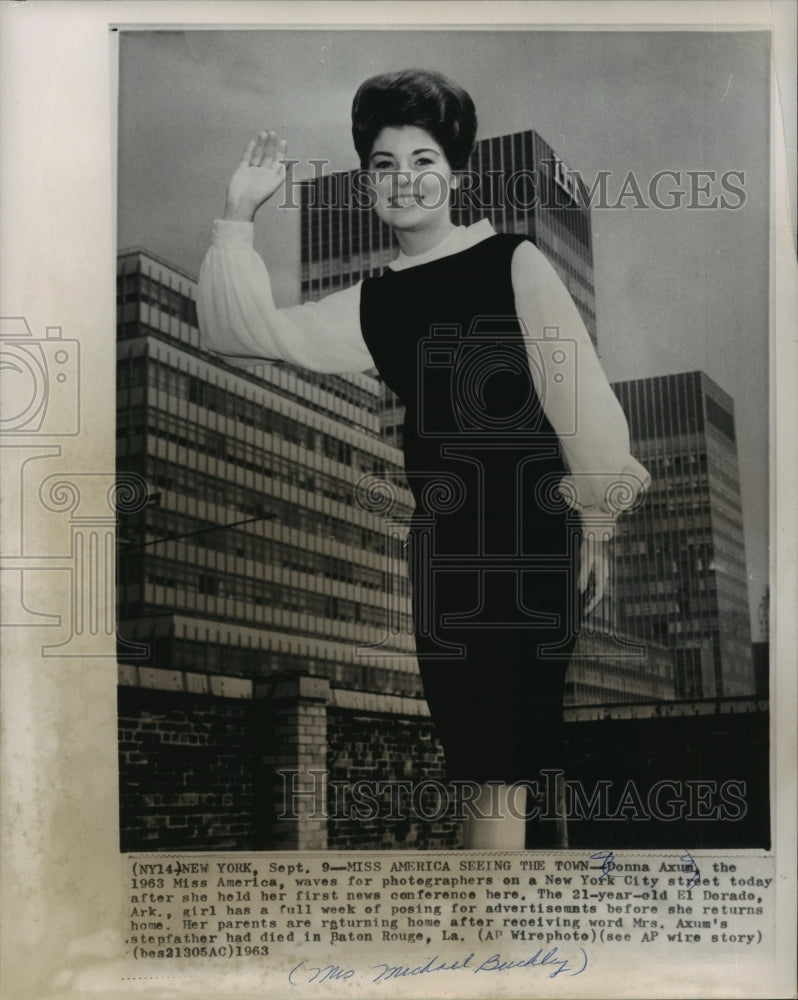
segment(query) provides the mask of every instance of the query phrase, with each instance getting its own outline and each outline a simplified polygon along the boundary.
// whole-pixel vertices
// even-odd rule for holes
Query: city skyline
[[[753,622],[767,579],[767,455],[760,445],[767,431],[767,332],[768,39],[759,33],[658,33],[438,32],[269,31],[136,33],[122,38],[120,92],[119,246],[141,245],[195,274],[208,240],[211,218],[220,212],[225,182],[251,131],[271,126],[290,137],[289,155],[305,164],[322,156],[333,170],[356,165],[348,134],[348,104],[357,84],[370,73],[403,65],[428,65],[454,77],[472,92],[479,110],[482,137],[534,126],[568,163],[576,163],[587,184],[605,171],[611,205],[630,171],[645,185],[660,171],[672,170],[676,188],[710,184],[700,200],[722,192],[717,179],[730,170],[743,172],[745,202],[738,210],[634,209],[635,196],[626,197],[623,208],[594,211],[597,313],[602,361],[611,381],[697,369],[705,370],[738,400],[738,430]],[[268,263],[281,304],[298,301],[299,215],[270,204],[256,224],[256,242]],[[303,65],[313,101],[285,83],[295,65]],[[713,183],[687,171],[715,171]]]

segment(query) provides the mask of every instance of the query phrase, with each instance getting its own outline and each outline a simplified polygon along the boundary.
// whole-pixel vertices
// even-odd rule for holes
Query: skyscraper
[[[120,472],[137,473],[149,484],[151,502],[122,522],[119,603],[122,632],[152,643],[156,665],[254,678],[289,669],[302,669],[337,681],[409,695],[420,691],[413,667],[406,576],[387,556],[388,538],[382,518],[356,499],[377,472],[390,478],[401,469],[401,455],[379,437],[379,384],[367,375],[323,376],[274,363],[243,371],[221,363],[200,349],[193,278],[142,250],[121,253],[118,264],[118,465]],[[365,656],[365,646],[380,644],[379,658]],[[396,513],[409,503],[398,485]],[[390,592],[392,621],[387,622],[386,594]]]
[[[498,232],[525,233],[532,239],[556,270],[578,308],[593,343],[597,343],[591,224],[587,190],[578,174],[570,169],[545,140],[534,129],[485,139],[477,143],[467,171],[454,195],[453,220],[460,224],[469,224],[482,218],[488,218]]]
[[[652,483],[645,505],[621,520],[617,545],[616,609],[621,627],[675,650],[678,697],[689,698],[747,695],[754,691],[746,569],[733,400],[702,371],[620,382],[614,388],[629,421],[633,452],[651,473]]]

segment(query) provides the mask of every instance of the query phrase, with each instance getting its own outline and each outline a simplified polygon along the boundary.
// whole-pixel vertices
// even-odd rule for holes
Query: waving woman
[[[452,223],[450,199],[474,145],[477,121],[470,95],[437,73],[411,70],[372,77],[358,88],[352,107],[352,132],[360,163],[371,179],[375,211],[394,231],[400,252],[384,273],[313,303],[277,310],[265,265],[253,248],[253,216],[284,182],[285,142],[266,131],[250,142],[228,188],[224,218],[218,221],[200,274],[200,324],[206,347],[244,366],[278,358],[319,372],[355,372],[375,367],[406,408],[403,441],[405,469],[416,503],[409,543],[416,651],[425,694],[451,777],[480,785],[465,846],[516,848],[524,846],[523,806],[506,798],[514,782],[536,780],[541,766],[556,765],[565,673],[582,614],[601,600],[609,568],[605,545],[615,516],[648,485],[648,474],[631,455],[627,422],[602,370],[575,305],[546,258],[526,236],[496,233],[487,219],[463,228]],[[442,509],[431,502],[437,483],[454,484],[454,501]],[[432,573],[425,554],[430,543],[446,569]]]

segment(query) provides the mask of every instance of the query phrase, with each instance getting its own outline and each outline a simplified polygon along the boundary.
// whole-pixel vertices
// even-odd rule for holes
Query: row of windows
[[[700,519],[697,523],[695,518],[708,518],[713,508],[707,496],[687,496],[672,500],[646,500],[646,507],[649,519],[664,518],[664,525],[674,528],[682,527],[691,528],[700,524]]]
[[[685,375],[674,375],[621,383],[614,388],[629,422],[632,439],[666,438],[675,435],[697,434],[704,430],[703,410],[701,400],[702,390],[700,373],[695,372]]]
[[[167,663],[171,669],[201,673],[252,678],[275,678],[284,672],[293,674],[310,672],[315,676],[327,677],[335,684],[415,697],[421,697],[419,672],[392,668],[383,663],[378,666],[366,666],[354,660],[351,640],[341,646],[340,651],[327,648],[317,656],[310,655],[306,650],[296,651],[282,648],[278,639],[268,633],[261,633],[260,639],[268,645],[234,645],[235,637],[224,643],[218,642],[203,626],[189,630],[184,638],[142,637],[149,645],[148,662],[160,667]],[[144,614],[158,615],[158,607],[146,606]],[[125,636],[124,623],[119,632]]]
[[[624,684],[649,680],[653,675],[655,679],[658,673],[667,672],[668,663],[666,658],[664,665],[661,651],[657,650],[652,652],[644,648],[643,654],[632,654],[627,648],[617,647],[617,658],[612,658],[613,646],[606,642],[592,643],[589,638],[579,638],[577,648],[578,655],[574,660],[571,670],[577,671],[585,678],[593,674],[604,677],[609,681],[617,681]]]
[[[303,263],[322,261],[330,255],[337,256],[344,252],[353,256],[368,252],[375,247],[396,247],[395,238],[390,228],[372,210],[362,207],[367,203],[356,187],[358,171],[332,173],[320,181],[306,182],[302,189],[302,222],[301,259]]]
[[[177,368],[153,359],[129,356],[117,364],[117,385],[119,389],[145,384],[146,380],[178,398],[185,398],[214,410],[219,410],[218,396],[220,392],[229,392],[203,378],[199,378]],[[369,413],[376,413],[378,398],[376,393],[343,376],[295,369],[288,364],[274,364],[274,372],[291,373],[305,386],[313,386],[335,398]],[[119,332],[119,340],[129,337],[153,336],[159,339],[170,339],[159,331],[140,322],[125,325]],[[262,405],[233,392],[242,413],[242,421],[253,426],[257,424],[256,411],[261,410]],[[279,380],[269,380],[268,385],[271,390],[308,404],[297,392],[287,391]],[[148,365],[164,369],[158,376],[146,375],[145,370]],[[342,419],[343,415],[336,412],[336,419]]]
[[[733,414],[703,390],[701,373],[695,372],[622,383],[614,387],[629,422],[632,438],[643,440],[701,433],[705,429],[704,417],[734,443],[735,437]]]
[[[636,701],[647,702],[658,695],[653,694],[647,689],[637,690],[626,688],[617,688],[586,684],[575,683],[566,695],[565,704],[569,707],[575,707],[610,704],[616,701],[632,702]]]
[[[198,601],[199,605],[232,618],[236,617],[235,601],[275,611],[293,612],[330,620],[377,627],[410,633],[412,629],[410,614],[389,607],[387,601],[379,605],[352,600],[335,595],[305,590],[238,574],[215,573],[207,571],[198,573],[193,568],[182,563],[161,559],[149,560],[145,579],[146,584],[176,592],[170,599],[175,601],[176,609],[183,609],[192,604],[191,595],[216,599],[209,605],[207,601]],[[161,602],[165,610],[170,600],[169,594],[164,596]],[[244,612],[236,616],[243,620],[249,620],[249,616]]]
[[[151,415],[150,435],[213,456],[227,464],[291,485],[307,490],[317,496],[322,496],[344,504],[352,504],[354,499],[353,484],[304,466],[249,443],[224,435],[219,432],[201,428],[190,422],[154,410]],[[216,475],[225,476],[225,470],[221,468],[214,470]]]
[[[677,692],[681,697],[701,697],[706,693],[704,689],[704,677],[705,669],[712,675],[711,651],[698,648],[689,648],[676,650]]]
[[[697,469],[672,469],[666,472],[652,471],[650,465],[645,465],[651,475],[651,484],[648,494],[648,498],[660,500],[676,498],[677,503],[688,496],[709,498],[708,479],[704,470]]]
[[[117,278],[117,304],[136,302],[149,305],[194,327],[198,326],[196,302],[188,296],[159,282],[137,271],[120,274]]]
[[[655,455],[647,459],[649,472],[656,469],[667,470],[685,470],[697,467],[705,471],[707,467],[707,452],[700,451],[682,454],[672,453],[661,455]]]
[[[271,485],[272,490],[277,482],[306,491],[311,496],[305,499],[306,505],[316,506],[313,501],[322,498],[363,510],[369,510],[358,503],[356,485],[348,479],[342,479],[299,464],[295,460],[282,457],[244,442],[227,440],[196,443],[184,435],[161,428],[149,428],[150,442],[159,439],[206,454],[216,459],[215,463],[190,461],[144,440],[144,428],[135,426],[121,432],[134,450],[143,451],[180,465],[187,464],[189,468],[220,481],[222,491],[231,482],[228,465],[253,473],[247,479],[250,486],[260,491],[269,486],[254,477],[264,477],[273,481]],[[391,512],[394,516],[411,513],[411,505],[397,501],[392,505]],[[136,438],[137,434],[142,436],[139,442]]]
[[[308,668],[307,656],[277,649],[240,646],[211,642],[204,640],[176,638],[161,651],[155,643],[156,659],[159,652],[161,662],[168,662],[172,669],[249,677],[264,676],[282,670],[300,672],[305,672]]]
[[[689,572],[704,571],[714,571],[715,567],[713,547],[709,544],[686,548],[678,545],[674,546],[679,557],[678,561],[672,558],[670,552],[660,553],[659,558],[651,558],[643,545],[635,551],[625,550],[625,546],[616,546],[618,564],[638,567],[642,570],[641,579],[654,580],[662,580],[661,572],[667,569],[668,562],[672,573],[676,573],[681,568],[689,567]]]
[[[733,442],[735,441],[735,432],[734,419],[733,415],[709,395],[704,396],[707,420]]]
[[[587,263],[592,264],[592,258],[589,232],[586,219],[580,210],[554,205],[541,208],[541,215],[547,224],[562,236],[571,250],[583,258]]]
[[[332,581],[359,585],[371,589],[407,596],[409,585],[404,568],[404,550],[401,540],[392,535],[384,540],[393,553],[394,577],[386,570],[364,565],[362,561],[354,561],[256,534],[258,522],[247,527],[231,527],[157,508],[149,508],[146,512],[146,528],[139,529],[139,534],[146,530],[149,539],[144,548],[138,546],[136,538],[126,534],[132,544],[131,549],[123,548],[120,557],[120,573],[123,580],[129,581],[139,579],[146,559],[159,553],[174,554],[176,546],[191,546],[296,572],[325,578]]]
[[[165,364],[151,360],[145,366],[145,358],[123,360],[118,367],[118,388],[122,389],[145,384],[162,391],[174,398],[183,399],[227,418],[278,436],[293,444],[300,445],[347,466],[354,466],[363,472],[382,471],[383,464],[373,455],[340,438],[313,428],[292,417],[256,403],[228,390]],[[372,397],[372,408],[376,410],[377,399]]]
[[[731,463],[722,463],[713,457],[710,466],[713,486],[718,493],[718,486],[722,485],[726,488],[725,492],[732,500],[735,504],[739,504],[739,477],[736,475],[732,475],[725,471],[724,467],[729,468]],[[732,466],[730,470],[736,473],[736,468]]]
[[[377,532],[322,512],[300,507],[296,503],[276,497],[265,496],[261,491],[226,482],[215,477],[149,455],[147,477],[156,489],[170,490],[191,498],[195,501],[211,503],[224,508],[232,508],[259,520],[266,520],[310,534],[330,537],[341,543],[381,553],[385,551],[385,537]]]
[[[652,524],[647,510],[633,516],[637,532],[629,535],[622,533],[618,541],[619,555],[616,566],[619,615],[628,623],[631,630],[655,638],[677,633],[682,628],[697,627],[700,631],[708,621],[717,621],[716,555],[711,525],[689,525],[689,532],[674,530],[674,516],[672,512],[661,522]],[[669,606],[670,611],[658,634],[656,620]],[[670,599],[665,605],[660,602],[667,594]],[[682,619],[683,623],[677,628],[674,623]],[[642,597],[646,607],[639,602]]]

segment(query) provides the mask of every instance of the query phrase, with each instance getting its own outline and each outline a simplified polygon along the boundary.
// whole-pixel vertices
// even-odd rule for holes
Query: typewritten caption
[[[682,853],[640,856],[602,852],[576,855],[398,855],[369,859],[339,855],[145,855],[128,857],[129,912],[125,932],[126,953],[136,966],[150,964],[162,968],[191,961],[258,963],[295,988],[354,979],[377,983],[410,976],[458,977],[510,973],[557,979],[588,974],[597,954],[609,949],[676,950],[689,957],[691,947],[711,949],[713,953],[769,950],[773,941],[774,881],[772,858],[727,860]]]

